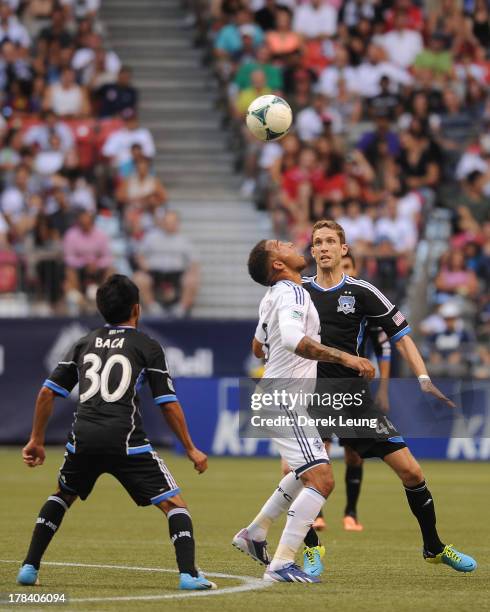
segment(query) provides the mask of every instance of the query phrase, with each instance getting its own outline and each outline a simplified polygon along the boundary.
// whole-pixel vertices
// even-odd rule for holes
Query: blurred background
[[[97,285],[113,271],[130,275],[140,287],[144,312],[143,327],[165,345],[182,401],[205,438],[205,450],[219,454],[252,454],[270,451],[236,437],[236,378],[258,371],[249,349],[262,290],[248,278],[245,264],[250,247],[265,236],[290,239],[308,254],[312,223],[321,217],[333,218],[343,225],[361,276],[379,286],[407,314],[432,375],[452,379],[480,417],[442,442],[422,444],[419,453],[425,456],[476,459],[490,458],[487,389],[490,372],[490,3],[485,0],[306,0],[0,0],[0,387],[4,417],[0,434],[1,443],[23,442],[28,435],[35,390],[71,343],[97,323],[94,301]],[[291,132],[280,142],[264,144],[253,139],[243,126],[247,106],[257,96],[273,92],[287,99],[296,117]],[[60,409],[55,416],[51,441],[62,442],[72,411]],[[166,435],[150,412],[151,428],[163,443]],[[393,373],[404,374],[394,358]]]

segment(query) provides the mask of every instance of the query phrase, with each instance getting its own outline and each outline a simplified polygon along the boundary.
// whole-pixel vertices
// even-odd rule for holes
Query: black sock
[[[175,548],[177,564],[180,573],[187,573],[196,578],[198,574],[195,565],[195,544],[193,536],[193,529],[191,517],[187,509],[183,508],[175,508],[167,514],[170,538]]]
[[[66,511],[69,507],[63,499],[56,495],[51,495],[41,509],[36,522],[28,552],[23,564],[28,564],[32,565],[39,570],[41,559],[52,538],[59,527]]]
[[[346,504],[344,515],[347,516],[357,517],[357,504],[360,492],[363,474],[363,466],[353,466],[347,465],[346,467],[345,478],[347,505]]]
[[[422,534],[425,550],[434,554],[439,554],[444,549],[444,545],[439,538],[436,528],[436,519],[434,503],[431,494],[426,485],[426,481],[424,481],[413,487],[405,487],[405,491],[410,508],[417,519],[419,523]]]
[[[309,547],[313,547],[321,545],[320,544],[320,540],[316,531],[311,527],[306,535],[304,539],[304,542],[305,546]]]

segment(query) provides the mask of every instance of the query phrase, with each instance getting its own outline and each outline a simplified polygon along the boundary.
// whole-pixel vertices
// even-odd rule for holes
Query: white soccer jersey
[[[261,302],[259,309],[259,320],[255,334],[257,341],[261,343],[266,357],[264,378],[294,378],[298,379],[311,378],[316,378],[317,362],[296,355],[294,351],[299,342],[306,335],[319,342],[320,338],[320,323],[319,316],[308,292],[299,285],[289,280],[282,280],[269,288]]]

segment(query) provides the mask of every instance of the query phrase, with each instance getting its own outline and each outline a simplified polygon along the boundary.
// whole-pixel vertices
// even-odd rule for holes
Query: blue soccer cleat
[[[17,583],[22,585],[29,586],[39,585],[39,581],[38,577],[39,571],[32,565],[26,564],[21,567],[19,571],[16,579]]]
[[[292,563],[278,570],[267,569],[263,577],[264,581],[273,582],[295,582],[307,584],[308,583],[321,583],[320,579],[314,576],[309,575],[306,573],[294,563]]]
[[[217,589],[217,585],[206,578],[201,571],[198,576],[194,577],[187,573],[181,573],[180,577],[179,590],[210,590]]]
[[[322,560],[325,554],[325,547],[321,545],[313,547],[305,547],[303,554],[303,570],[307,575],[312,576],[320,576],[324,570],[324,566]]]
[[[244,528],[233,537],[232,544],[233,546],[242,552],[248,555],[260,563],[266,566],[270,563],[269,555],[267,549],[267,542],[265,541],[260,542],[252,539],[249,534],[248,530]]]
[[[423,553],[424,559],[428,562],[434,564],[445,564],[459,572],[469,572],[474,571],[477,567],[477,562],[470,556],[456,550],[451,544],[450,544],[445,546],[443,551],[436,555],[424,550]]]

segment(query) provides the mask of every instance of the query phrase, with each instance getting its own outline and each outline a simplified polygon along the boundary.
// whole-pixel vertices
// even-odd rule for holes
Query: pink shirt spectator
[[[99,269],[104,269],[109,267],[112,263],[112,256],[110,250],[109,240],[106,234],[98,228],[94,227],[88,232],[83,232],[78,226],[74,226],[66,232],[63,242],[64,259],[67,266],[78,269],[93,264]]]

